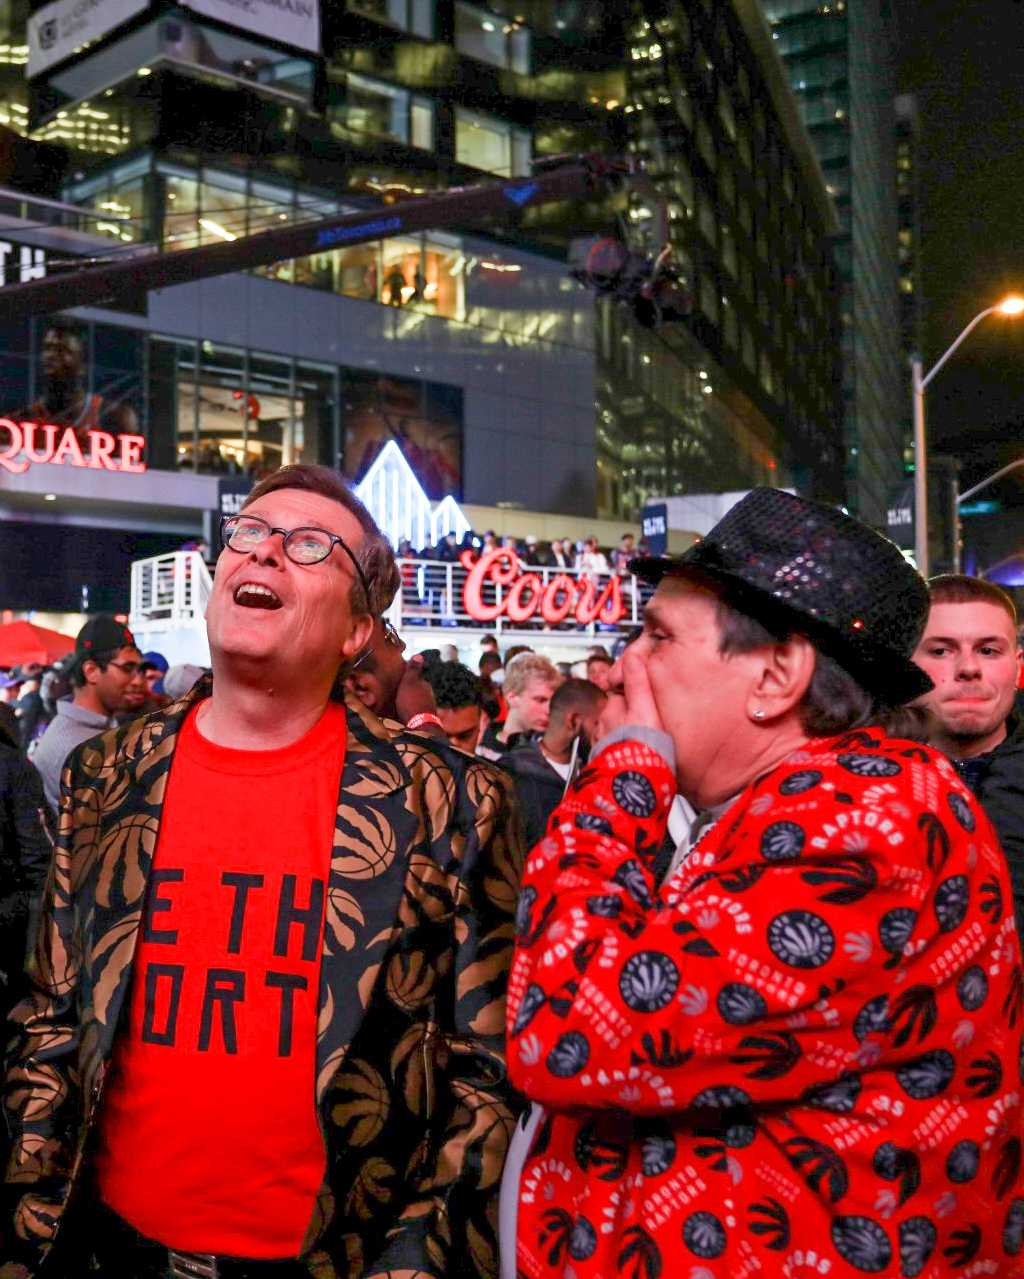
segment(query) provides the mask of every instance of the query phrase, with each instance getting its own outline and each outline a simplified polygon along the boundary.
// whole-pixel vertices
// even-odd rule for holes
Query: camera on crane
[[[638,323],[644,327],[653,328],[686,318],[692,310],[692,301],[682,281],[673,267],[669,255],[664,251],[656,258],[634,251],[616,237],[604,237],[590,245],[582,265],[571,270],[572,277],[601,294],[611,296],[631,307]]]

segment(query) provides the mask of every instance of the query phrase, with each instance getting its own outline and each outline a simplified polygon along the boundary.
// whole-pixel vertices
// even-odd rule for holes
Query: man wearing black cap
[[[55,812],[59,806],[60,776],[66,759],[75,747],[113,725],[116,716],[125,708],[130,694],[145,694],[145,685],[142,673],[142,656],[129,629],[111,616],[101,614],[91,618],[83,627],[76,638],[72,698],[58,701],[56,715],[43,734],[33,755],[33,762],[42,777],[47,800]]]
[[[890,543],[837,511],[775,490],[753,491],[682,559],[639,562],[633,570],[658,584],[639,638],[616,664],[602,739],[526,864],[509,992],[509,1072],[514,1084],[546,1113],[519,1179],[516,1263],[532,1279],[561,1273],[564,1252],[578,1279],[624,1274],[902,1276],[1018,1275],[1024,1242],[1020,1083],[1024,985],[1007,870],[992,826],[947,759],[884,728],[891,711],[928,690],[930,679],[910,660],[928,613],[927,588]],[[677,791],[697,809],[697,819],[661,883],[653,869]]]

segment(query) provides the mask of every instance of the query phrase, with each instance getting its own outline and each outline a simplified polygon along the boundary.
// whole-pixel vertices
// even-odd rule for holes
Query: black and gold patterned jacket
[[[349,705],[347,750],[339,790],[321,969],[315,1100],[327,1150],[327,1170],[301,1256],[317,1279],[416,1274],[427,1279],[497,1274],[496,1211],[501,1172],[515,1114],[504,1066],[504,1003],[521,858],[510,781],[485,763]],[[16,1032],[4,1099],[14,1144],[7,1175],[8,1191],[17,1202],[14,1233],[5,1229],[4,1260],[27,1261],[31,1270],[53,1249],[46,1271],[87,1251],[90,1133],[131,981],[133,959],[176,741],[187,712],[212,689],[209,677],[173,706],[84,744],[65,768],[57,844],[37,947],[32,995],[15,1010]],[[224,1151],[225,1176],[230,1176],[231,1151]]]

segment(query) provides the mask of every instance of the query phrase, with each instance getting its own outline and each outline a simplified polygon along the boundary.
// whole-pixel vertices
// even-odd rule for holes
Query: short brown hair
[[[365,600],[362,584],[356,576],[351,589],[350,602],[354,612],[367,612],[376,617],[382,615],[390,605],[401,584],[401,580],[392,549],[369,512],[337,472],[327,467],[310,464],[291,464],[280,468],[256,485],[247,497],[242,509],[270,493],[290,489],[316,493],[339,503],[355,517],[363,532],[361,546],[352,551],[365,576],[369,591],[369,598]]]
[[[984,579],[961,574],[946,574],[932,577],[927,583],[931,603],[956,604],[984,602],[993,604],[1005,610],[1016,629],[1018,622],[1017,608],[1011,596],[1000,587]]]

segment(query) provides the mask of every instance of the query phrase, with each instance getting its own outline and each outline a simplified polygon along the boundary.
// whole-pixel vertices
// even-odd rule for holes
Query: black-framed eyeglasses
[[[110,660],[105,665],[115,667],[122,671],[131,679],[135,678],[143,669],[142,663],[122,662]]]
[[[289,530],[271,525],[260,517],[237,515],[224,517],[221,522],[221,540],[226,547],[240,554],[248,554],[269,537],[278,534],[282,535],[284,552],[292,562],[305,566],[311,566],[326,560],[337,544],[342,548],[350,560],[363,590],[367,607],[370,607],[370,591],[366,577],[353,551],[340,536],[314,526],[304,526]]]

